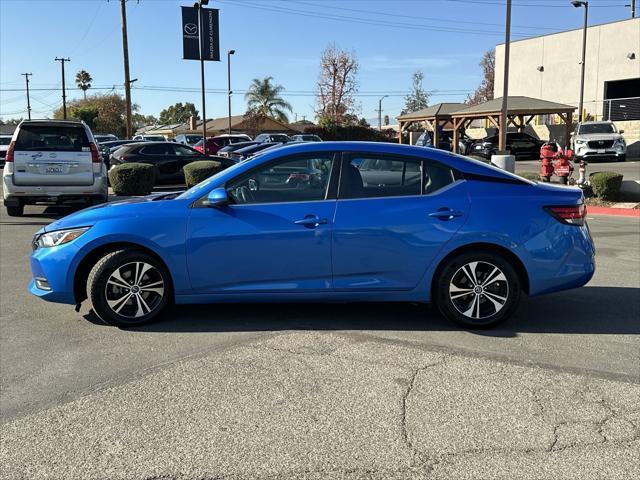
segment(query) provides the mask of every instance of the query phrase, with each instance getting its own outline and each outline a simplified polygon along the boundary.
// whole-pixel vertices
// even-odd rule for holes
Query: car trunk
[[[14,151],[14,185],[37,185],[41,186],[56,185],[92,185],[94,181],[94,169],[89,141],[84,128],[80,126],[48,124],[49,125],[23,125],[20,129]]]

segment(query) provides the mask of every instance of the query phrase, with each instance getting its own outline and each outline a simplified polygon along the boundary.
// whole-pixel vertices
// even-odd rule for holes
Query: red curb
[[[615,208],[592,206],[587,206],[587,215],[593,214],[594,215],[606,215],[621,216],[636,217],[640,217],[640,209],[633,209]]]

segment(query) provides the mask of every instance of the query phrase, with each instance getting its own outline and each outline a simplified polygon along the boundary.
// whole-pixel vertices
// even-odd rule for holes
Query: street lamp
[[[382,114],[381,116],[382,108],[382,101],[383,99],[388,97],[388,95],[385,95],[379,99],[378,116],[378,127],[379,131],[381,131],[382,123]]]
[[[581,71],[580,95],[579,104],[579,122],[583,122],[583,111],[584,89],[585,70],[586,44],[587,35],[588,19],[588,1],[575,0],[570,3],[576,8],[584,7],[584,15],[583,38],[582,50]]]
[[[231,86],[231,66],[230,62],[231,56],[235,54],[235,49],[230,49],[227,53],[228,75],[228,134],[231,134],[231,97],[232,93]]]

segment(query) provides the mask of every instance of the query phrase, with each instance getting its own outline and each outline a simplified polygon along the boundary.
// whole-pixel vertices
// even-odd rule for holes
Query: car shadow
[[[463,330],[462,328],[444,319],[435,308],[423,304],[406,303],[225,303],[224,304],[186,305],[172,307],[156,322],[127,329],[133,332],[191,333],[206,332],[246,332],[290,330],[447,331]],[[516,337],[520,333],[601,334],[640,334],[640,289],[624,287],[598,287],[594,286],[532,298],[525,296],[519,309],[509,321],[491,330],[470,330],[478,335],[496,337]],[[104,325],[95,313],[91,312],[84,317],[89,321],[98,325]]]

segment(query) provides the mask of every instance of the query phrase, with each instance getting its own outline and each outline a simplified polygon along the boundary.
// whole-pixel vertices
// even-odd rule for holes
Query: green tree
[[[132,120],[133,128],[136,130],[142,127],[151,125],[155,125],[159,124],[158,118],[153,115],[145,115],[138,113],[132,114]]]
[[[89,127],[92,131],[96,128],[96,124],[99,114],[97,106],[93,105],[75,105],[70,108],[70,118],[78,119],[84,121]]]
[[[84,98],[86,101],[86,94],[87,90],[91,87],[91,82],[94,80],[88,72],[84,70],[81,70],[76,73],[75,82],[79,89],[82,89]]]
[[[187,102],[184,103],[180,102],[166,108],[160,112],[159,121],[160,124],[174,124],[187,122],[191,116],[198,117],[198,111],[193,103]]]
[[[430,94],[424,90],[422,84],[424,77],[423,71],[416,71],[412,76],[412,92],[405,96],[405,106],[401,113],[402,115],[417,111],[427,107],[429,102]]]
[[[248,111],[254,114],[266,116],[288,124],[288,118],[285,111],[291,112],[292,108],[290,104],[282,98],[281,94],[284,90],[283,85],[277,85],[272,83],[273,77],[269,76],[262,79],[253,79],[249,88],[245,96],[247,103]]]
[[[120,95],[116,93],[108,93],[106,94],[97,94],[91,95],[84,99],[75,100],[68,102],[68,110],[72,116],[74,109],[78,114],[85,111],[84,109],[93,107],[97,110],[98,114],[95,120],[95,126],[92,130],[99,133],[111,133],[120,137],[124,136],[126,131],[125,124],[125,99]],[[63,111],[61,107],[53,113],[53,118],[58,119],[63,118]],[[138,106],[134,104],[132,110],[137,112]]]

